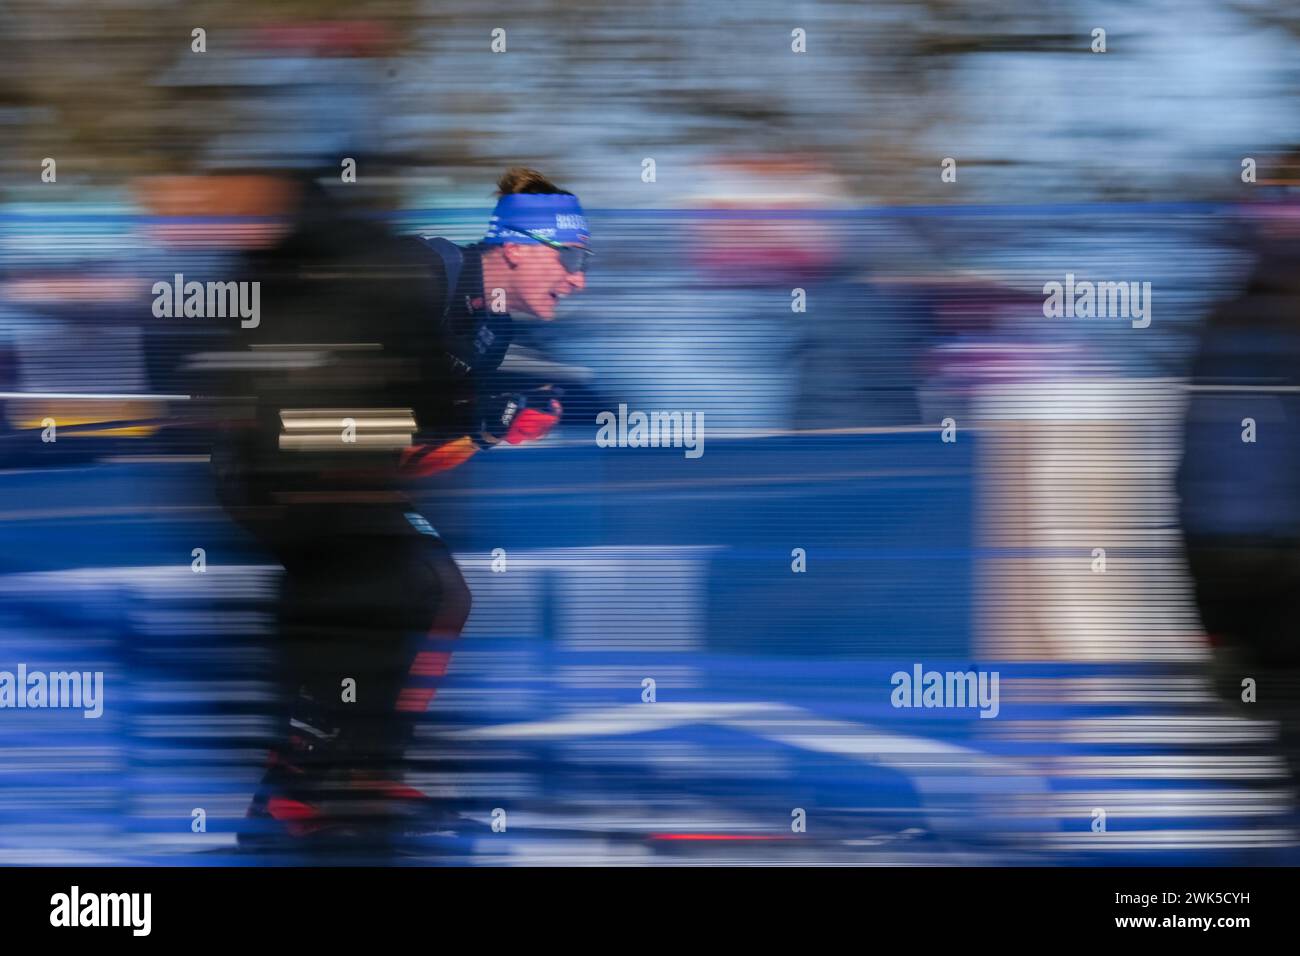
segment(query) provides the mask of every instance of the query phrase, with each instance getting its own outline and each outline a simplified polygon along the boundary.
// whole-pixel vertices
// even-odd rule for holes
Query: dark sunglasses
[[[529,237],[558,251],[561,264],[569,273],[585,273],[590,259],[594,254],[589,248],[566,245],[528,230],[512,226],[505,226],[504,228]]]

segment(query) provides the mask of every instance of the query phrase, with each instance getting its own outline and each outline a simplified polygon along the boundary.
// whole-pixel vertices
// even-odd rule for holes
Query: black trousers
[[[404,756],[419,718],[433,700],[472,605],[469,589],[447,546],[418,514],[406,506],[292,509],[276,520],[246,523],[284,566],[278,601],[276,638],[279,733],[269,755],[266,773],[248,815],[296,836],[351,827],[386,828],[413,810],[419,795],[403,785]]]

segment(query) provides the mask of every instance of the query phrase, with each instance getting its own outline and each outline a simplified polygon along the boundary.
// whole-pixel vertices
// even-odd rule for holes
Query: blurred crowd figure
[[[1251,206],[1253,267],[1242,291],[1213,310],[1205,325],[1190,378],[1183,455],[1177,479],[1181,521],[1198,610],[1212,648],[1216,690],[1243,715],[1278,721],[1282,751],[1294,778],[1300,781],[1300,640],[1295,629],[1300,596],[1300,204],[1294,197],[1300,178],[1300,153],[1285,160],[1274,187],[1282,196]]]

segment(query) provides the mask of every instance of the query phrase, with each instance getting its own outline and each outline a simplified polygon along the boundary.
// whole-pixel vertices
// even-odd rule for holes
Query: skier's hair
[[[525,167],[518,166],[509,168],[497,182],[497,196],[520,193],[568,195],[574,195],[558,187],[539,171]]]

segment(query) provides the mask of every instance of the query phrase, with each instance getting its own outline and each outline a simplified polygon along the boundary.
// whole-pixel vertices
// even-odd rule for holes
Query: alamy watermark
[[[891,702],[894,708],[958,708],[979,707],[981,718],[995,718],[1000,711],[999,690],[999,672],[977,671],[924,671],[922,663],[915,663],[911,672],[897,671],[890,677],[894,688],[891,694]]]
[[[183,274],[176,273],[171,283],[165,280],[154,283],[151,290],[155,297],[152,308],[153,315],[158,318],[187,317],[213,318],[240,317],[241,327],[246,329],[257,328],[260,324],[260,281],[207,282],[185,281]]]
[[[51,898],[50,925],[56,927],[129,927],[137,937],[150,935],[152,894],[147,892],[117,893],[82,893],[79,886],[73,885],[68,893],[56,893]]]
[[[1074,273],[1066,273],[1065,282],[1051,281],[1044,284],[1043,291],[1044,296],[1043,313],[1046,318],[1099,318],[1130,319],[1133,328],[1144,329],[1150,325],[1152,300],[1151,282],[1108,282],[1076,281]]]
[[[686,449],[685,458],[698,460],[704,452],[704,412],[675,411],[629,412],[627,404],[619,404],[617,413],[602,410],[595,418],[600,427],[596,437],[597,447],[677,447]]]
[[[96,719],[102,716],[104,699],[103,692],[104,675],[102,671],[89,672],[69,671],[29,671],[26,664],[19,663],[16,673],[5,670],[0,672],[0,708],[29,709],[81,709],[85,719]]]

